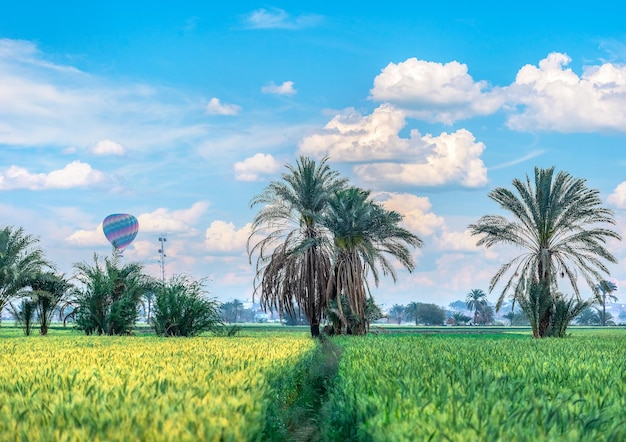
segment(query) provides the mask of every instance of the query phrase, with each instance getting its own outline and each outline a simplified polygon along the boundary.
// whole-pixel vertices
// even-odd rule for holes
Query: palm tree
[[[332,250],[327,246],[328,242],[321,224],[322,217],[333,194],[344,187],[348,181],[329,168],[326,157],[318,163],[308,157],[299,157],[295,166],[287,165],[288,172],[282,175],[282,180],[271,182],[262,193],[252,198],[251,207],[263,204],[253,221],[252,228],[247,247],[251,263],[253,254],[257,256],[254,294],[260,294],[260,303],[263,310],[274,310],[294,316],[299,306],[310,324],[311,335],[317,338],[324,308],[328,307],[327,284],[332,268]]]
[[[390,316],[395,319],[398,325],[402,323],[404,312],[405,314],[405,306],[397,304],[394,304],[390,310]]]
[[[414,320],[417,327],[419,319],[419,313],[418,315],[420,304],[420,303],[414,301],[414,302],[409,303],[405,308],[405,313],[407,321],[408,320]]]
[[[597,286],[596,297],[598,301],[602,306],[602,310],[601,325],[606,327],[607,323],[606,302],[607,298],[615,302],[619,299],[611,293],[617,290],[617,286],[614,282],[606,280],[602,280]]]
[[[513,291],[513,297],[524,296],[534,283],[541,285],[536,290],[539,297],[547,297],[548,306],[538,320],[537,331],[539,337],[545,336],[555,312],[558,284],[557,275],[567,278],[573,288],[576,299],[581,301],[577,278],[580,274],[591,289],[603,275],[610,273],[604,262],[616,263],[616,259],[605,247],[606,241],[611,238],[621,240],[620,234],[604,226],[615,224],[612,211],[601,206],[602,201],[597,190],[587,188],[584,179],[575,178],[565,172],[554,173],[554,167],[547,169],[535,168],[533,183],[527,175],[525,182],[517,179],[513,180],[514,191],[499,187],[489,193],[489,197],[512,215],[513,221],[498,215],[485,215],[475,224],[469,226],[472,234],[481,236],[476,245],[484,245],[488,248],[498,244],[511,244],[524,249],[523,253],[500,267],[491,280],[489,289],[490,293],[499,282],[509,275],[500,294],[496,307],[498,311],[507,293]]]
[[[29,293],[32,301],[35,305],[40,324],[40,335],[47,335],[50,324],[55,311],[58,308],[69,298],[71,290],[75,287],[62,275],[57,275],[51,272],[47,272],[36,275],[30,279],[28,283],[31,289]]]
[[[43,251],[36,245],[39,240],[31,235],[26,235],[23,229],[6,226],[0,230],[0,315],[3,309],[18,292],[27,286],[29,278],[41,272],[43,268],[51,267],[44,257]]]
[[[576,319],[576,324],[586,326],[596,325],[600,325],[602,322],[600,315],[598,311],[592,308],[588,307],[581,312]]]
[[[454,322],[454,325],[458,326],[461,325],[465,325],[471,318],[467,316],[462,312],[456,312],[452,313],[452,318]]]
[[[87,335],[93,333],[110,335],[131,334],[138,316],[138,306],[147,291],[153,291],[158,284],[151,278],[143,273],[143,267],[137,263],[131,263],[120,265],[116,256],[111,260],[105,256],[103,263],[99,260],[98,256],[94,254],[94,264],[78,263],[74,265],[77,271],[76,278],[82,285],[76,296],[76,321],[80,329],[84,330]]]
[[[396,282],[396,273],[387,255],[393,257],[403,266],[411,272],[415,265],[408,246],[420,247],[422,242],[418,237],[399,225],[403,218],[399,213],[384,209],[381,205],[369,200],[370,192],[355,187],[351,187],[334,193],[328,204],[328,209],[324,217],[324,225],[332,235],[334,250],[333,270],[328,283],[328,296],[337,300],[342,294],[347,297],[350,313],[359,318],[354,334],[365,334],[367,330],[365,318],[365,308],[367,304],[367,298],[371,297],[367,283],[368,272],[378,286],[380,276],[379,267],[384,275],[391,275]],[[342,329],[346,328],[346,322],[342,318]],[[340,310],[340,317],[344,318],[344,313]]]
[[[469,311],[474,311],[474,315],[473,322],[475,325],[478,321],[479,311],[482,307],[482,306],[487,305],[487,296],[483,290],[479,289],[472,289],[466,296],[466,305]]]

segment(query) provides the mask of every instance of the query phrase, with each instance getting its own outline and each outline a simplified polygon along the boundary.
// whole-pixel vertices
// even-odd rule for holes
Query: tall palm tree
[[[252,228],[247,247],[250,260],[257,255],[254,293],[260,295],[259,300],[263,310],[274,310],[294,316],[301,309],[309,323],[312,337],[319,336],[319,329],[324,309],[329,305],[326,288],[332,267],[332,251],[328,246],[321,220],[332,194],[346,186],[347,180],[329,168],[326,157],[318,163],[308,157],[300,157],[294,165],[287,165],[288,172],[282,174],[282,180],[272,182],[258,195],[251,200],[251,207],[263,205],[253,220]]]
[[[602,312],[601,325],[606,327],[607,323],[606,302],[608,297],[611,301],[616,301],[619,299],[614,295],[612,293],[617,290],[617,286],[614,282],[606,280],[602,280],[596,287],[597,288],[596,297],[598,301],[602,306]]]
[[[483,306],[487,305],[487,296],[483,290],[479,289],[472,289],[466,296],[466,305],[469,311],[474,311],[473,323],[476,324],[478,321],[479,312]]]
[[[514,190],[495,188],[488,196],[513,216],[513,221],[498,215],[485,215],[475,224],[469,226],[472,234],[481,236],[476,245],[484,245],[488,248],[498,244],[516,245],[525,251],[501,267],[491,280],[489,289],[490,293],[501,280],[506,280],[496,306],[498,311],[507,293],[514,291],[513,296],[522,295],[534,284],[541,285],[536,291],[555,302],[558,285],[557,275],[567,278],[573,288],[576,299],[580,301],[580,293],[577,279],[580,274],[591,288],[609,272],[605,262],[616,263],[616,258],[604,247],[608,239],[621,239],[620,235],[606,226],[615,224],[612,211],[601,206],[602,202],[598,190],[586,188],[584,179],[576,178],[565,172],[555,173],[553,168],[535,168],[533,183],[528,175],[525,181],[513,179]],[[554,308],[547,308],[542,317],[537,320],[541,323],[537,329],[540,337],[544,335],[554,314]]]
[[[355,187],[351,187],[337,192],[329,202],[328,209],[324,217],[324,225],[332,235],[334,247],[334,265],[328,287],[329,296],[336,299],[343,294],[347,297],[350,313],[360,319],[353,334],[366,334],[365,309],[369,292],[367,277],[370,272],[376,286],[379,282],[381,269],[383,275],[391,275],[396,282],[396,273],[387,255],[394,258],[403,266],[410,271],[414,270],[415,264],[408,246],[419,247],[423,244],[417,236],[400,226],[402,217],[399,213],[387,210],[369,199],[370,192]],[[347,325],[343,320],[342,329]],[[345,314],[340,310],[341,317]]]
[[[27,286],[29,278],[39,273],[45,268],[50,267],[50,265],[44,256],[42,249],[37,246],[38,239],[30,235],[25,234],[22,228],[14,228],[10,226],[5,226],[0,231],[0,315],[2,310],[18,292]]]

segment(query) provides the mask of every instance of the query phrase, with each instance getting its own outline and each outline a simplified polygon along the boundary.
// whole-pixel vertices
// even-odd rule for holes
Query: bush
[[[194,281],[185,276],[174,276],[168,282],[157,289],[154,307],[154,315],[151,321],[156,333],[160,336],[194,336],[206,331],[216,331],[222,327],[220,304],[217,300],[205,297],[209,293],[204,290],[204,280]]]
[[[76,305],[76,321],[78,328],[82,330],[89,335],[94,333],[112,335],[131,334],[138,317],[138,308],[142,297],[155,283],[143,273],[142,265],[135,263],[131,263],[120,267],[116,259],[110,260],[106,257],[101,264],[96,254],[93,267],[84,263],[74,265],[78,271],[77,279],[84,285],[78,292],[74,301]]]

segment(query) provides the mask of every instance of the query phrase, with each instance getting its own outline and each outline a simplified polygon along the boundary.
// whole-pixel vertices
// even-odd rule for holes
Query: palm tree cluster
[[[503,265],[491,280],[489,291],[493,290],[500,281],[505,281],[496,306],[499,310],[507,293],[518,303],[530,321],[535,337],[563,336],[568,323],[587,307],[590,301],[582,301],[577,281],[580,276],[594,292],[598,291],[595,285],[609,272],[606,263],[616,263],[616,259],[606,248],[607,239],[621,239],[620,234],[605,226],[615,224],[612,211],[603,207],[598,190],[586,188],[585,180],[573,177],[565,172],[555,173],[553,166],[547,169],[535,168],[533,181],[527,176],[525,181],[513,179],[513,190],[498,187],[489,193],[489,197],[512,216],[512,220],[500,215],[483,216],[477,223],[469,226],[472,234],[480,237],[477,243],[488,248],[498,244],[515,245],[525,252]],[[558,290],[558,276],[567,279],[574,292],[574,297],[569,299]]]
[[[347,180],[329,168],[326,157],[318,163],[308,157],[300,157],[294,165],[288,164],[281,181],[271,182],[262,193],[252,199],[251,206],[263,205],[255,217],[248,243],[250,262],[256,254],[255,294],[259,294],[261,307],[265,310],[275,310],[293,315],[299,307],[310,324],[312,336],[319,336],[321,322],[331,300],[335,300],[340,324],[338,332],[345,333],[348,328],[348,316],[358,318],[350,331],[355,334],[364,334],[367,330],[366,312],[367,300],[371,296],[368,284],[369,275],[377,286],[381,275],[391,275],[395,282],[396,273],[388,257],[392,257],[411,272],[415,266],[409,247],[420,247],[422,242],[417,236],[400,226],[403,217],[398,213],[388,210],[372,200],[370,192],[349,185]],[[344,311],[341,299],[344,295],[349,311]]]

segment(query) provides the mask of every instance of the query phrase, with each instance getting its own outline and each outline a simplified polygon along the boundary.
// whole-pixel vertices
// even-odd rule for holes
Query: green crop
[[[338,376],[324,409],[326,438],[330,440],[401,441],[434,440],[467,441],[626,440],[626,341],[622,334],[596,336],[590,334],[566,339],[531,340],[518,337],[426,336],[370,336],[358,339],[339,338],[334,341],[344,348]]]

